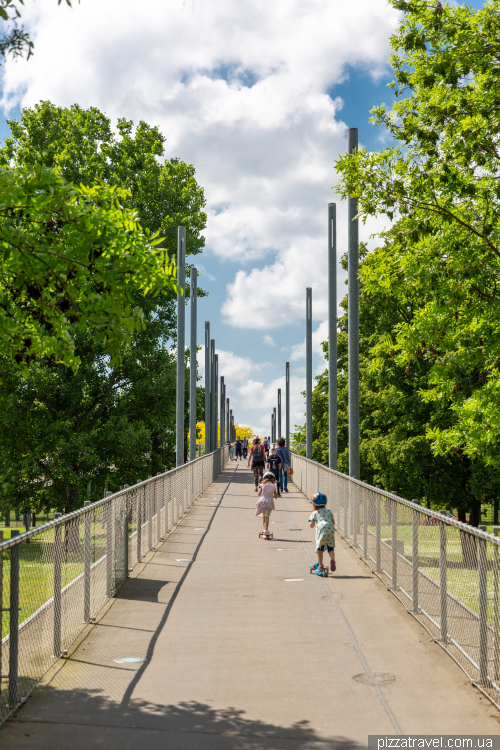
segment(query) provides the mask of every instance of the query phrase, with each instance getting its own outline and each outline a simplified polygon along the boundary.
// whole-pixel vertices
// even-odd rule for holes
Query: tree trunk
[[[466,523],[466,513],[465,508],[458,508],[457,510],[458,520],[463,523]]]
[[[481,519],[481,503],[480,499],[475,497],[476,496],[471,496],[470,505],[470,513],[469,524],[477,528],[479,526]]]

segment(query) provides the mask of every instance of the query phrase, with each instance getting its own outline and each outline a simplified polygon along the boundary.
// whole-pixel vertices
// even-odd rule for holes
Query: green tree
[[[391,5],[405,13],[401,24],[391,41],[395,102],[390,110],[384,105],[375,108],[372,121],[385,128],[397,144],[374,154],[363,151],[339,159],[340,191],[357,197],[362,218],[384,212],[393,223],[381,236],[383,243],[379,251],[364,263],[361,275],[365,294],[383,292],[394,295],[405,314],[377,345],[381,368],[388,353],[399,367],[414,369],[428,368],[428,387],[420,393],[424,399],[452,409],[454,417],[447,423],[427,427],[435,451],[443,456],[451,452],[497,466],[500,462],[500,309],[499,300],[500,262],[499,163],[498,134],[500,127],[500,0],[490,0],[477,12],[464,5],[455,6],[422,0],[390,0]]]
[[[137,221],[137,211],[122,206],[128,199],[128,193],[120,187],[104,185],[71,187],[52,169],[37,165],[28,171],[24,168],[0,168],[0,352],[26,371],[33,361],[61,362],[76,369],[80,359],[75,353],[74,332],[81,327],[93,331],[95,339],[112,358],[112,364],[119,359],[122,346],[130,342],[133,332],[144,326],[144,311],[140,299],[150,295],[156,296],[176,288],[174,281],[175,268],[164,251],[154,246],[161,242],[142,230]]]
[[[56,507],[66,510],[81,506],[91,482],[91,499],[101,497],[105,485],[112,490],[174,465],[175,437],[175,353],[169,348],[175,340],[175,291],[165,285],[157,295],[136,288],[132,301],[142,310],[142,323],[119,348],[120,356],[112,360],[89,328],[72,323],[69,330],[80,366],[74,371],[57,362],[31,362],[27,378],[9,368],[6,357],[0,360],[0,476],[4,497],[15,507]],[[158,232],[163,245],[175,249],[177,224],[187,226],[187,254],[200,253],[204,243],[202,233],[205,223],[203,190],[196,183],[193,167],[175,159],[159,164],[163,148],[163,135],[143,122],[133,131],[132,123],[121,122],[117,135],[112,133],[110,122],[97,110],[61,109],[45,103],[23,113],[20,125],[11,123],[13,137],[3,150],[3,159],[14,170],[37,171],[39,162],[67,184],[78,185],[82,193],[96,190],[111,194],[124,192],[122,210],[135,213],[145,234]],[[188,404],[188,378],[185,397]]]
[[[383,290],[375,290],[368,294],[363,291],[360,297],[360,457],[362,479],[374,485],[379,485],[408,499],[418,498],[430,507],[456,509],[462,521],[470,514],[471,523],[477,526],[481,521],[481,501],[486,504],[497,500],[500,489],[500,472],[494,468],[485,466],[484,462],[452,451],[445,455],[434,455],[427,434],[432,429],[448,429],[456,418],[454,412],[446,408],[441,401],[427,401],[420,396],[429,389],[430,362],[418,360],[411,366],[398,363],[389,353],[383,357],[376,353],[379,345],[392,330],[406,319],[409,313],[396,296]],[[348,382],[347,295],[340,305],[345,312],[339,321],[338,350],[338,469],[348,474]],[[313,459],[328,465],[328,370],[318,377],[313,393]],[[363,258],[360,266],[362,273],[366,263],[378,262],[376,258],[384,250],[377,250]],[[328,357],[328,342],[322,346]],[[343,265],[347,269],[347,260],[344,256]]]

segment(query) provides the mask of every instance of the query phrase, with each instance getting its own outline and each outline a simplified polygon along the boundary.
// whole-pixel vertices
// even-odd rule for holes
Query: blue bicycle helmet
[[[327,503],[327,497],[324,493],[320,492],[317,492],[312,496],[311,500],[314,505],[326,505]]]

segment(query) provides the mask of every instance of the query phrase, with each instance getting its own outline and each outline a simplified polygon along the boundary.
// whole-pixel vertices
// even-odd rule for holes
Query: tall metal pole
[[[219,427],[218,423],[219,417],[218,410],[219,412],[219,406],[218,401],[219,395],[218,382],[219,384],[218,367],[218,354],[215,354],[215,370],[214,387],[215,391],[214,396],[214,408],[215,412],[214,416],[215,426],[215,440],[214,451],[219,447]]]
[[[231,442],[230,423],[230,417],[231,413],[230,406],[230,399],[226,397],[227,407],[227,442]]]
[[[225,443],[225,391],[224,376],[221,376],[220,379],[220,444],[222,447]]]
[[[306,457],[312,460],[312,288],[306,288]]]
[[[337,261],[336,234],[336,203],[328,203],[328,326],[329,336],[328,340],[329,364],[328,410],[329,424],[329,468],[337,470],[338,449],[337,440],[337,292],[336,288],[337,282],[336,265]]]
[[[230,411],[230,441],[233,442],[233,417],[232,408]]]
[[[210,322],[206,321],[205,324],[205,402],[205,454],[210,453],[210,434],[211,430],[210,417],[210,377],[211,373],[210,358]]]
[[[214,406],[215,390],[216,385],[215,382],[215,340],[211,338],[210,351],[210,394],[210,450],[211,452],[215,450],[215,410]]]
[[[276,443],[276,437],[277,437],[276,433],[277,419],[276,411],[276,407],[274,407],[273,410],[273,433],[272,442]]]
[[[278,401],[277,422],[277,437],[278,441],[282,434],[281,435],[282,430],[281,423],[282,419],[281,408],[281,389],[278,389]]]
[[[358,219],[354,219],[358,212],[356,199],[349,197],[348,202],[348,405],[349,421],[348,434],[349,456],[349,475],[359,480],[360,472],[359,441],[359,282],[358,278],[359,258],[359,236]],[[358,128],[348,128],[348,154],[352,155],[358,150]]]
[[[189,456],[190,462],[196,458],[196,435],[197,413],[197,309],[197,269],[192,267],[190,275],[190,404],[189,427],[190,434],[189,445]]]
[[[274,413],[271,413],[271,423],[270,436],[269,436],[271,444],[273,441],[273,434],[274,430],[273,425]]]
[[[176,466],[181,466],[184,462],[184,448],[185,386],[185,365],[184,361],[185,341],[185,259],[186,234],[185,227],[178,227],[178,233],[177,284],[179,288],[177,296],[177,367],[176,390]]]
[[[290,447],[290,363],[286,361],[286,394],[285,398],[286,418],[286,426],[285,431],[286,443],[287,447]]]

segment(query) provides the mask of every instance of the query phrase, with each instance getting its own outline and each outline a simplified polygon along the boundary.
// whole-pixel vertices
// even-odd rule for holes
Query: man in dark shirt
[[[247,458],[248,452],[248,440],[245,436],[242,441],[243,458]]]
[[[242,443],[240,437],[238,436],[235,444],[235,448],[236,458],[241,458],[242,456]]]
[[[267,464],[271,472],[275,475],[276,479],[276,486],[278,497],[280,496],[279,479],[281,462],[279,457],[275,448],[273,448],[268,455],[267,460]]]

